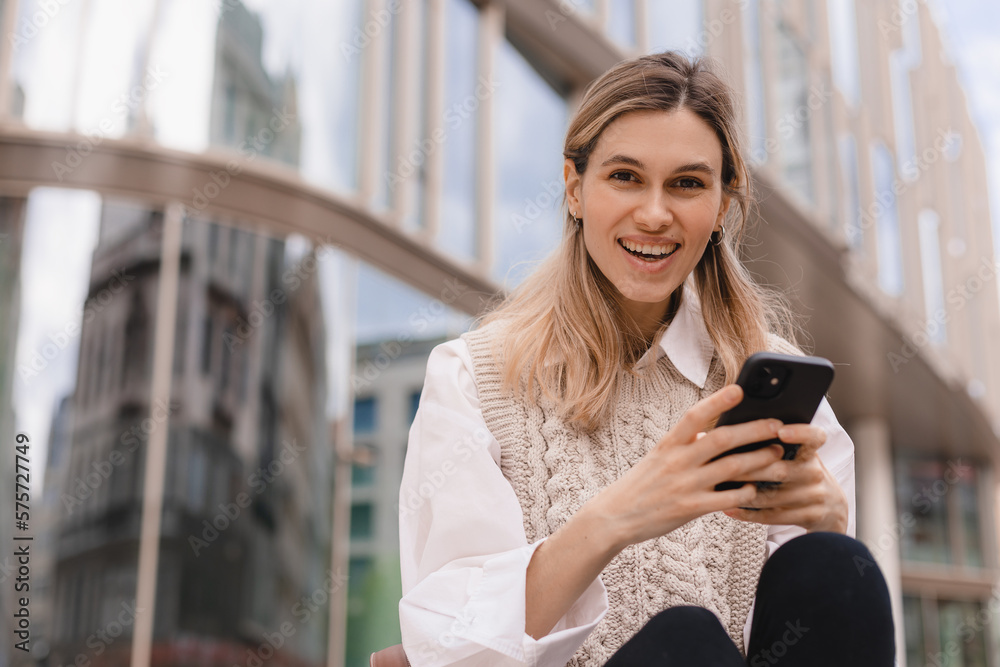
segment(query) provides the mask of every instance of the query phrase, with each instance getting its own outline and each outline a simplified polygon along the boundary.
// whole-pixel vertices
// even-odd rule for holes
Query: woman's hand
[[[776,437],[781,424],[778,420],[764,420],[716,428],[704,434],[721,414],[742,401],[742,389],[731,384],[694,405],[662,439],[630,470],[591,499],[534,551],[526,572],[525,632],[536,639],[546,635],[615,556],[628,545],[661,536],[704,514],[749,505],[757,496],[756,486],[750,482],[737,489],[715,492],[715,484],[736,479],[764,479],[764,471],[781,458],[782,448],[777,445],[712,461],[714,457],[735,447]]]
[[[758,499],[757,487],[749,482],[740,488],[715,492],[715,484],[731,480],[759,480],[781,458],[782,448],[776,445],[755,451],[732,455],[713,461],[714,457],[738,446],[776,437],[782,425],[778,420],[766,419],[708,430],[721,414],[741,402],[743,394],[741,387],[731,384],[694,405],[662,439],[628,472],[589,501],[580,511],[591,518],[595,525],[604,526],[608,532],[604,537],[619,551],[627,545],[661,536],[704,514],[745,506]]]
[[[818,451],[826,439],[826,433],[821,428],[805,424],[784,425],[777,433],[781,441],[789,444],[800,443],[795,460],[773,462],[755,480],[781,482],[781,485],[759,490],[751,502],[741,506],[758,508],[754,510],[737,509],[726,511],[727,515],[737,519],[767,524],[799,525],[809,532],[826,531],[846,533],[848,521],[848,501],[838,482],[822,463]]]

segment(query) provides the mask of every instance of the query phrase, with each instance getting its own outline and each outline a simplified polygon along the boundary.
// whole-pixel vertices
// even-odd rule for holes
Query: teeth
[[[661,245],[641,244],[637,244],[631,241],[622,239],[621,241],[622,245],[631,251],[638,252],[649,255],[664,255],[672,253],[676,248],[678,244],[665,244]]]

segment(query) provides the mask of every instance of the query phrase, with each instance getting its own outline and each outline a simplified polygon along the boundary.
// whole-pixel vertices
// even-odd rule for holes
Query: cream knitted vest
[[[611,422],[590,437],[559,418],[553,403],[543,398],[536,402],[518,401],[501,390],[501,370],[490,355],[490,343],[501,327],[497,322],[462,335],[470,351],[483,418],[501,447],[501,470],[513,487],[522,509],[525,533],[530,544],[554,532],[591,497],[623,474],[654,446],[692,405],[724,385],[724,373],[717,357],[713,358],[705,388],[701,389],[683,376],[664,355],[638,379],[622,371],[620,387]],[[767,526],[738,521],[716,511],[692,521],[662,537],[627,547],[600,574],[608,594],[609,610],[566,667],[599,667],[655,614],[669,606],[697,605],[714,611],[743,655],[743,630],[755,593],[759,574],[765,560]],[[772,350],[796,353],[787,342],[772,336]]]

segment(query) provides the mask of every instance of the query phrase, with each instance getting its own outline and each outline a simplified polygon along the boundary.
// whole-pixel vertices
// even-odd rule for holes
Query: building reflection
[[[184,226],[177,327],[174,339],[172,398],[169,405],[151,405],[150,389],[162,224],[160,213],[121,203],[105,203],[91,272],[90,303],[108,304],[82,326],[77,385],[69,407],[73,412],[56,550],[53,662],[69,663],[82,653],[98,664],[127,664],[131,643],[116,638],[131,635],[135,596],[145,450],[152,432],[168,428],[168,466],[165,483],[154,646],[154,664],[228,664],[245,659],[245,647],[256,647],[266,634],[290,625],[297,631],[283,642],[273,664],[318,664],[325,652],[326,604],[314,609],[296,603],[322,587],[329,561],[332,460],[326,417],[325,335],[317,274],[312,251],[291,263],[284,242],[193,219]],[[53,456],[49,466],[58,467],[61,456]]]
[[[15,430],[15,418],[13,398],[13,389],[15,373],[15,355],[21,304],[20,267],[25,214],[25,200],[20,198],[0,197],[0,321],[3,325],[0,329],[0,437],[5,442],[14,442]],[[5,620],[2,626],[4,636],[0,643],[0,650],[6,655],[13,651],[7,647],[12,644],[13,626],[11,620]],[[3,494],[0,498],[0,511],[5,516],[10,517],[15,508],[13,494]],[[13,609],[12,597],[14,592],[10,586],[3,586],[0,590],[0,609]],[[5,480],[14,480],[13,459],[8,459],[0,462],[0,472]],[[0,538],[3,544],[10,544],[11,521],[0,522]],[[13,566],[10,557],[0,558],[0,578],[6,579]]]
[[[401,642],[397,605],[401,594],[398,528],[400,513],[399,485],[407,446],[408,433],[418,406],[430,351],[446,338],[442,336],[428,339],[393,339],[356,345],[356,373],[352,382],[355,390],[353,426],[354,459],[352,465],[349,578],[345,664],[349,667],[366,665],[372,649]]]
[[[193,214],[185,218],[182,235],[176,328],[173,339],[171,398],[167,404],[152,401],[151,390],[164,221],[161,211],[135,202],[104,200],[90,272],[75,388],[54,419],[53,450],[48,473],[54,490],[52,602],[49,663],[70,665],[82,655],[93,665],[128,665],[136,615],[151,612],[135,608],[146,449],[154,431],[168,431],[152,659],[155,665],[226,665],[239,664],[316,665],[325,661],[328,634],[333,455],[327,416],[326,337],[315,248],[253,233]],[[294,110],[295,84],[290,77],[271,78],[261,64],[261,23],[242,4],[229,2],[219,21],[213,93],[212,142],[239,146],[246,138],[259,137],[253,150],[294,165],[299,157],[299,129],[294,120],[278,131],[263,132],[276,110]]]

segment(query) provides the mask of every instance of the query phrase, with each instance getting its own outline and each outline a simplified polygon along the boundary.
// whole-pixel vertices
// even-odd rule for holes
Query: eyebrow
[[[615,154],[606,159],[601,165],[602,168],[614,164],[623,164],[631,166],[641,170],[645,170],[645,165],[639,160],[633,157],[622,154]],[[709,164],[702,162],[696,162],[680,166],[674,173],[691,172],[701,172],[714,177],[716,172]]]

